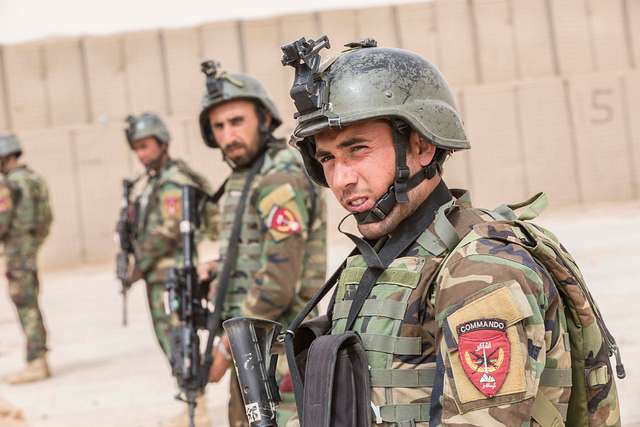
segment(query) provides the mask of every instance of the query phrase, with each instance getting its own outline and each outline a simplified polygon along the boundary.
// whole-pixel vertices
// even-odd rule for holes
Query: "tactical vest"
[[[267,232],[257,210],[255,201],[261,178],[272,172],[287,169],[288,173],[304,173],[297,159],[289,149],[277,145],[266,151],[264,164],[253,181],[243,215],[242,226],[240,235],[237,261],[229,283],[223,310],[223,319],[241,316],[241,306],[249,290],[253,286],[256,274],[262,266],[261,255],[263,234]],[[324,264],[317,261],[319,253],[325,250],[324,239],[325,225],[320,214],[322,207],[315,196],[313,185],[310,181],[311,197],[316,205],[308,207],[308,214],[313,217],[306,243],[306,250],[300,284],[291,307],[278,321],[284,324],[307,302],[303,295],[311,294],[324,283]],[[248,173],[248,169],[233,171],[226,185],[222,212],[220,248],[221,259],[218,272],[223,270],[232,226],[241,195]]]
[[[427,425],[430,418],[431,397],[436,377],[435,350],[419,364],[414,363],[428,348],[420,336],[399,336],[410,308],[407,304],[423,276],[429,278],[428,287],[431,291],[448,256],[458,248],[480,238],[503,239],[522,246],[524,241],[541,242],[530,251],[536,260],[547,258],[540,263],[551,273],[567,308],[559,311],[559,318],[551,340],[553,348],[547,350],[547,361],[541,376],[532,416],[539,425],[557,427],[562,425],[583,426],[619,425],[619,408],[609,357],[618,351],[615,342],[607,330],[572,258],[549,232],[527,224],[534,237],[508,221],[534,218],[539,204],[538,198],[516,207],[526,209],[519,217],[511,207],[503,206],[495,211],[485,211],[477,209],[461,209],[457,222],[450,223],[444,213],[452,207],[453,201],[441,208],[432,227],[420,235],[415,244],[428,256],[404,256],[396,259],[379,277],[356,319],[353,330],[359,333],[368,356],[372,391],[371,404],[376,424],[399,426]],[[343,333],[353,297],[367,265],[362,255],[356,255],[348,258],[339,278],[333,308],[331,334]],[[493,234],[468,231],[494,228],[473,226],[491,220],[503,220],[503,227]],[[611,423],[599,420],[595,409],[605,404],[611,407]],[[558,403],[560,395],[572,397],[570,402]],[[565,286],[571,281],[581,282],[580,287]],[[412,363],[402,363],[403,358],[413,358]],[[430,301],[435,306],[435,295],[431,294]],[[417,252],[411,249],[407,253]]]

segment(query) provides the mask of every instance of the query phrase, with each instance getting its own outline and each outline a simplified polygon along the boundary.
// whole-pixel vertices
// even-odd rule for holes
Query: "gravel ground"
[[[50,335],[50,362],[54,376],[45,382],[31,385],[15,386],[0,384],[0,395],[23,409],[32,427],[153,427],[182,410],[185,405],[172,399],[176,391],[167,364],[154,339],[142,285],[135,286],[129,294],[129,327],[123,328],[120,323],[121,302],[110,265],[101,265],[42,274],[43,291],[41,301]],[[546,214],[538,221],[553,230],[578,260],[605,317],[621,348],[628,376],[626,380],[618,382],[622,403],[623,425],[640,426],[640,379],[634,363],[640,360],[640,289],[636,270],[640,265],[640,202],[582,208],[567,208]],[[0,299],[0,377],[18,368],[23,364],[23,340],[12,304],[7,296]],[[226,379],[207,388],[207,400],[214,426],[227,426],[226,413],[227,385]],[[344,240],[334,239],[337,249],[331,253],[330,267],[334,269],[349,248]],[[0,287],[7,288],[4,280]]]

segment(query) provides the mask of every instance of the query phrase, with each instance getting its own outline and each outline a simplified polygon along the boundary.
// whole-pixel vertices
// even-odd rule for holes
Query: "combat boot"
[[[14,385],[40,381],[50,377],[50,373],[46,357],[44,355],[29,362],[22,370],[10,375],[5,378],[6,382]]]
[[[207,409],[204,395],[201,395],[196,398],[196,406],[194,420],[195,427],[210,427],[210,420]],[[184,412],[173,418],[166,423],[162,423],[162,427],[189,427],[188,407]]]

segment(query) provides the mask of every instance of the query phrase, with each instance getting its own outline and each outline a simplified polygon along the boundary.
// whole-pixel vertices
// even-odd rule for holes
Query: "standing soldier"
[[[133,208],[129,214],[135,259],[135,263],[129,274],[127,282],[131,284],[140,279],[145,281],[149,308],[156,337],[161,348],[169,360],[171,356],[170,339],[172,320],[165,310],[165,282],[169,269],[179,265],[182,255],[182,246],[180,236],[179,224],[181,217],[181,185],[190,185],[208,193],[210,189],[206,179],[191,169],[184,161],[172,159],[169,154],[170,134],[160,117],[152,113],[145,113],[135,117],[131,116],[127,118],[128,126],[126,133],[128,144],[146,170],[144,174],[135,180]],[[203,220],[204,230],[210,238],[215,238],[217,206],[208,204]],[[198,426],[210,425],[202,395],[197,406],[196,421]],[[186,414],[181,416],[178,425],[186,423]]]
[[[272,133],[282,122],[275,105],[259,82],[250,76],[239,74],[218,73],[214,62],[204,62],[203,70],[207,76],[207,88],[200,117],[200,127],[205,144],[212,148],[221,149],[225,160],[233,169],[225,188],[225,199],[222,211],[222,229],[219,265],[210,265],[218,274],[216,292],[225,294],[222,315],[223,320],[238,316],[247,316],[274,320],[286,326],[324,281],[326,266],[326,246],[325,207],[318,188],[309,180],[296,153],[288,148],[284,142],[275,138]],[[283,400],[277,416],[283,424],[295,411],[290,380],[283,355],[279,373],[279,386]],[[232,369],[230,387],[229,422],[232,427],[248,426],[243,403],[235,373]],[[210,376],[211,381],[218,381],[230,363],[228,339],[224,337],[214,349],[214,363]]]
[[[378,48],[374,40],[359,41],[320,70],[317,41],[301,39],[284,47],[284,62],[297,68],[292,94],[299,114],[293,141],[303,156],[307,170],[315,181],[329,187],[342,206],[354,216],[364,240],[352,235],[360,254],[351,256],[318,296],[337,286],[326,324],[326,333],[307,349],[305,391],[297,395],[305,426],[325,425],[335,407],[365,408],[361,421],[338,425],[431,426],[573,426],[620,426],[620,410],[609,355],[617,355],[617,376],[625,377],[615,342],[609,333],[572,258],[549,232],[525,220],[534,218],[545,201],[543,193],[522,204],[501,207],[493,211],[472,208],[467,192],[448,189],[442,177],[446,159],[452,152],[471,148],[450,89],[440,72],[425,59],[407,50]],[[334,392],[347,399],[331,402],[330,381],[320,376],[335,359],[327,352],[316,352],[344,338],[356,338],[367,362],[359,369],[354,394],[339,388]],[[297,391],[302,386],[297,370],[291,369]],[[294,337],[298,319],[290,325]]]
[[[18,162],[23,152],[16,135],[0,135],[0,168],[4,177],[0,189],[0,237],[4,246],[4,253],[6,260],[6,274],[9,284],[9,293],[16,307],[19,319],[27,340],[27,366],[22,370],[5,378],[11,384],[19,384],[42,380],[50,376],[47,358],[46,331],[38,302],[39,284],[37,266],[37,253],[48,234],[52,220],[52,215],[49,203],[48,189],[43,179],[25,165]]]

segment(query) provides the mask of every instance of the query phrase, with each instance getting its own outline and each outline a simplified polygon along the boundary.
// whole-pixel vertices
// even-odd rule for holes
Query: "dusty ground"
[[[42,274],[43,291],[41,302],[50,334],[50,359],[54,377],[40,384],[17,386],[0,385],[0,395],[23,409],[32,427],[152,427],[183,409],[184,405],[171,399],[175,391],[168,367],[154,339],[142,287],[138,285],[129,294],[129,327],[124,329],[120,324],[120,299],[110,266],[97,266]],[[553,229],[578,260],[609,325],[621,348],[628,375],[627,379],[618,383],[622,401],[623,425],[640,425],[640,377],[636,365],[640,359],[640,287],[637,270],[640,266],[640,202],[583,209],[567,209],[544,215],[539,222]],[[3,281],[0,302],[0,377],[23,364],[23,339]],[[226,426],[226,382],[208,387],[207,396],[209,408],[216,417],[213,426]],[[348,247],[343,246],[332,254],[331,265],[335,267]]]

